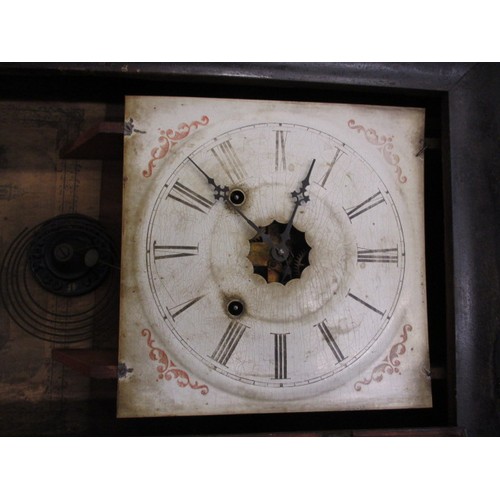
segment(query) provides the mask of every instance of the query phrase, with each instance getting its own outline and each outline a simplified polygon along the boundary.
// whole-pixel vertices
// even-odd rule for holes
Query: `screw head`
[[[233,300],[231,301],[230,301],[227,307],[228,312],[233,316],[239,316],[243,313],[244,309],[244,306],[242,302],[238,300]]]
[[[233,205],[238,206],[242,205],[244,202],[246,197],[244,192],[242,190],[238,189],[233,189],[235,190],[232,190],[229,196],[229,200]]]

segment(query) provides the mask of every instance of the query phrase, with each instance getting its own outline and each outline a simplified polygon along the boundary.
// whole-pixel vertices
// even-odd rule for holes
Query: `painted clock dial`
[[[422,111],[319,104],[179,98],[128,98],[127,113],[142,131],[125,138],[125,200],[120,358],[134,371],[119,381],[119,403],[125,416],[327,410],[430,405],[425,307],[422,206],[422,164],[414,154],[422,135]],[[360,119],[394,126],[414,163],[403,172],[392,150],[394,140],[360,124]],[[164,119],[180,127],[165,131]]]

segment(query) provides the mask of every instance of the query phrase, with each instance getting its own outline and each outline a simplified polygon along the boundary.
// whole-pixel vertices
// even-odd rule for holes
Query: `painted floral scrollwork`
[[[195,390],[200,390],[201,395],[206,395],[209,391],[208,385],[200,385],[197,381],[191,382],[190,378],[187,372],[177,367],[172,360],[170,360],[166,352],[159,348],[154,346],[154,340],[151,331],[147,329],[143,329],[141,333],[142,336],[147,337],[147,344],[150,349],[149,356],[151,360],[158,362],[157,370],[158,374],[158,380],[164,380],[169,381],[175,378],[178,386],[182,388],[190,386],[189,387]]]
[[[151,177],[153,169],[156,167],[155,162],[165,157],[176,143],[186,138],[192,131],[197,129],[201,126],[206,126],[209,122],[209,117],[203,115],[200,120],[196,120],[190,123],[180,123],[176,130],[171,129],[163,130],[159,129],[160,135],[158,139],[160,145],[151,150],[151,158],[148,164],[148,169],[143,171],[143,177]]]
[[[407,177],[403,175],[401,166],[399,165],[400,157],[394,153],[393,137],[391,136],[379,135],[374,128],[366,128],[362,125],[356,124],[355,120],[352,119],[348,121],[349,128],[355,130],[359,133],[362,133],[367,141],[378,149],[387,163],[395,167],[398,180],[402,183],[407,183]]]
[[[355,391],[360,391],[363,385],[369,385],[372,381],[379,382],[382,380],[385,374],[389,375],[400,372],[399,368],[401,364],[399,357],[403,355],[406,351],[405,343],[408,339],[408,335],[412,330],[412,325],[406,324],[403,328],[403,334],[400,336],[402,340],[391,347],[389,354],[384,358],[383,362],[374,368],[370,377],[363,380],[357,381],[354,385]]]

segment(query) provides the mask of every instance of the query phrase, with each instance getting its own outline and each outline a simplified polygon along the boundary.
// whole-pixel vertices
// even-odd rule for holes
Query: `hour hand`
[[[301,182],[301,184],[298,190],[292,192],[291,195],[294,201],[294,203],[297,207],[308,202],[310,199],[308,195],[306,195],[306,191],[309,186],[310,180],[310,176],[316,160],[313,159],[310,166],[306,176]]]
[[[299,207],[303,204],[307,203],[310,199],[306,192],[310,182],[310,176],[316,160],[313,159],[310,166],[308,171],[305,177],[301,182],[300,186],[297,190],[292,192],[291,194],[294,204],[293,212],[288,222],[286,227],[281,236],[282,244],[284,244],[290,240],[290,236],[291,230],[296,213]]]
[[[188,158],[191,162],[198,170],[198,171],[204,175],[208,182],[214,189],[214,199],[219,200],[228,201],[228,197],[229,189],[227,186],[222,186],[217,184],[214,179],[207,174],[190,158]]]

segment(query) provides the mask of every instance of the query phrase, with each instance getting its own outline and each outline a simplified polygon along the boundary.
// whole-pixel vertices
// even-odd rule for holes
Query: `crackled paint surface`
[[[423,161],[415,154],[421,149],[424,116],[422,110],[336,105],[204,99],[138,97],[127,100],[126,116],[143,132],[125,137],[124,231],[120,359],[135,370],[119,382],[119,413],[124,416],[327,410],[393,407],[421,407],[430,406],[430,380],[424,368],[428,366],[424,270],[423,211]],[[295,279],[272,283],[255,273],[250,257],[252,239],[259,237],[283,270],[294,266],[289,244],[272,242],[263,229],[276,223],[292,226],[303,234],[309,248],[308,264]],[[148,374],[153,367],[140,333],[146,331],[155,338],[155,346],[169,362],[160,367],[172,376],[161,384]],[[244,202],[236,207],[229,201],[228,192],[244,192]],[[395,362],[384,370],[385,377],[372,375],[386,358]],[[400,334],[409,332],[402,354]],[[241,304],[237,314],[232,314],[228,304]],[[377,382],[358,386],[370,378]],[[203,385],[207,391],[192,390]]]

